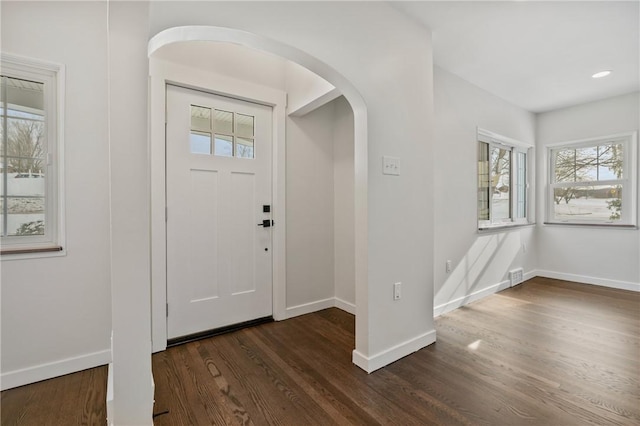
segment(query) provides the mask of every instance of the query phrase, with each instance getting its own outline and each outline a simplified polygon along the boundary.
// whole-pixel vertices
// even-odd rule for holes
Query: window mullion
[[[6,76],[1,76],[1,89],[3,93],[2,100],[3,98],[3,114],[2,118],[3,140],[2,165],[3,167],[2,173],[3,177],[3,191],[2,200],[3,204],[2,211],[3,218],[2,219],[2,237],[7,236],[8,220],[8,174],[7,170],[8,168],[7,159],[8,149],[7,108],[8,104],[6,86]]]
[[[487,145],[488,175],[488,211],[489,223],[493,224],[493,191],[493,168],[491,152],[493,144],[489,143]]]
[[[510,210],[509,213],[509,217],[512,222],[514,221],[514,210],[515,212],[514,204],[515,198],[514,191],[514,157],[512,148],[509,152],[509,174],[510,172],[509,179],[509,188],[510,200],[509,206]]]

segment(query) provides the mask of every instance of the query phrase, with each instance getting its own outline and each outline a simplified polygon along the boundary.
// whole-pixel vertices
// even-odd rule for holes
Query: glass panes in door
[[[190,150],[191,154],[200,154],[251,159],[255,158],[255,116],[229,111],[220,110],[191,104],[191,117]]]

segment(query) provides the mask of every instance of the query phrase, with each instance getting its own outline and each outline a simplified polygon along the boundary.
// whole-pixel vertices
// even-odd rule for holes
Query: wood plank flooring
[[[187,344],[153,355],[153,369],[156,386],[155,425],[326,425],[367,424],[430,425],[640,425],[640,293],[540,278],[535,279],[436,318],[437,343],[369,375],[350,363],[354,339],[354,317],[334,308],[281,322],[271,323]],[[2,392],[2,425],[81,424],[103,424],[106,370],[102,368]]]
[[[18,425],[38,426],[79,425],[106,425],[106,387],[108,370],[107,366],[103,366],[9,390],[1,392],[0,409],[0,422],[1,426]]]

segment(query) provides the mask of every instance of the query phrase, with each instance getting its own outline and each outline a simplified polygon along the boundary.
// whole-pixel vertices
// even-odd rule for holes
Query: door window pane
[[[211,134],[202,132],[190,131],[190,152],[193,154],[211,154]]]
[[[233,157],[233,136],[220,135],[216,134],[215,137],[215,148],[214,154],[220,156]]]
[[[215,133],[233,134],[233,113],[221,110],[215,110],[214,129]]]
[[[254,139],[247,139],[238,137],[236,140],[236,157],[243,158],[254,158]]]
[[[211,128],[211,108],[204,107],[193,105],[191,105],[191,129],[204,132],[210,132]]]
[[[241,137],[249,138],[253,138],[254,134],[254,117],[252,116],[241,114],[237,114],[237,135]]]

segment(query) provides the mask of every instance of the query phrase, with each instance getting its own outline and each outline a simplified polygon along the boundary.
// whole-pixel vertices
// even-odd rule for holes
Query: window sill
[[[4,259],[33,258],[36,257],[59,256],[64,254],[64,250],[62,246],[45,246],[43,247],[5,248],[0,249],[0,255]]]
[[[605,229],[607,228],[618,229],[637,230],[639,226],[627,224],[600,223],[586,223],[564,222],[544,222],[543,225],[560,226],[578,227],[599,228]]]
[[[519,223],[492,225],[483,227],[478,229],[478,233],[482,234],[496,232],[502,232],[513,229],[517,229],[521,228],[532,227],[537,223],[533,222],[531,223]]]

